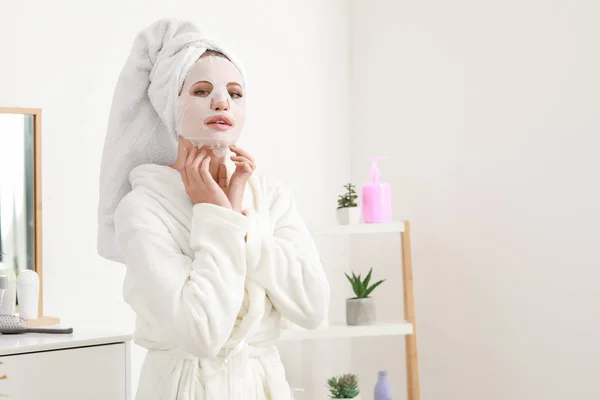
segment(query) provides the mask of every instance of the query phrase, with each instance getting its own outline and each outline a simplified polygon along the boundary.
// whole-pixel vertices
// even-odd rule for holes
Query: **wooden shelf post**
[[[420,400],[420,394],[417,347],[414,295],[412,266],[410,234],[410,225],[408,221],[404,221],[404,232],[401,233],[402,257],[403,283],[404,309],[404,317],[413,327],[413,334],[405,336],[406,354],[406,364],[407,382],[408,400]]]

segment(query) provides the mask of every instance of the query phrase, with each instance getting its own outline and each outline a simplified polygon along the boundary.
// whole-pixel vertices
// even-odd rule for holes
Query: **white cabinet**
[[[21,400],[127,400],[131,399],[129,381],[129,336],[103,335],[87,332],[71,335],[30,335],[0,336],[0,397]]]

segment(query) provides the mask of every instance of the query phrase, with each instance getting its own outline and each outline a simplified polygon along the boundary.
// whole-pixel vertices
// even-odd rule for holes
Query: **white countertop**
[[[92,330],[74,328],[73,334],[33,334],[33,333],[9,335],[0,335],[0,356],[62,349],[127,342],[133,337],[129,334]]]

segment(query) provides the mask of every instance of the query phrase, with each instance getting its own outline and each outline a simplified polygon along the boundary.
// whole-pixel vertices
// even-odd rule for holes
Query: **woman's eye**
[[[238,99],[244,97],[239,93],[235,92],[231,92],[229,93],[232,99]]]
[[[209,95],[209,91],[202,89],[198,89],[200,90],[197,90],[193,93],[197,96],[201,96],[204,97]]]

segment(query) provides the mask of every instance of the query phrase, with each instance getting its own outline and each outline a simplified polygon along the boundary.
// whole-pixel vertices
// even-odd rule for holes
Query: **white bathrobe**
[[[293,398],[274,341],[278,338],[284,318],[299,326],[311,329],[321,324],[326,317],[329,298],[329,287],[313,240],[295,208],[290,192],[280,185],[263,178],[251,177],[244,196],[244,207],[250,210],[247,217],[232,210],[209,204],[192,204],[186,193],[178,171],[166,166],[146,164],[134,168],[130,175],[132,190],[121,201],[115,214],[116,236],[127,266],[123,296],[137,315],[134,341],[148,350],[140,378],[136,400],[285,400]]]

